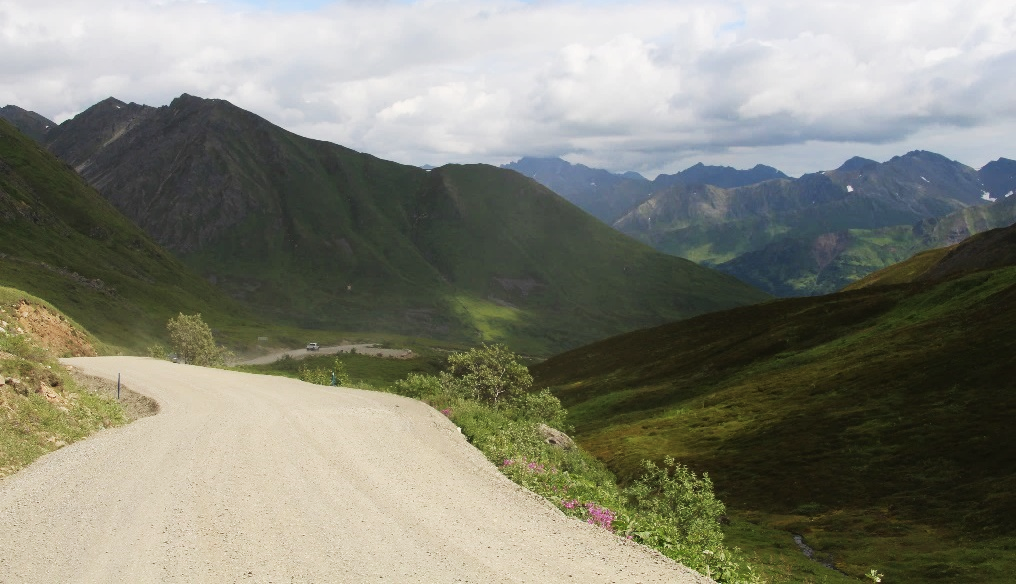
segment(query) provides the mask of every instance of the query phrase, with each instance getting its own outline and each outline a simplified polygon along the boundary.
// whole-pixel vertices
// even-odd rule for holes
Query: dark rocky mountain
[[[760,164],[748,170],[739,170],[726,166],[707,166],[702,163],[698,163],[674,175],[659,175],[654,181],[654,187],[660,188],[680,184],[686,185],[699,184],[710,185],[725,188],[733,188],[755,184],[770,180],[791,178],[782,172],[774,168]]]
[[[837,170],[841,172],[861,172],[874,169],[878,167],[879,163],[873,160],[855,156],[844,162]]]
[[[1016,191],[1016,161],[1005,158],[999,158],[998,160],[990,162],[980,169],[978,173],[983,187],[989,198],[998,199],[1012,196]]]
[[[43,297],[107,342],[140,350],[165,336],[165,321],[179,312],[202,313],[218,327],[230,322],[252,323],[253,317],[158,245],[55,156],[8,123],[0,119],[0,239],[0,284]]]
[[[779,296],[796,296],[804,288],[813,294],[830,293],[843,288],[875,271],[902,261],[923,250],[956,244],[975,234],[1016,223],[1016,197],[1009,197],[990,204],[968,207],[943,217],[929,218],[913,224],[874,229],[852,229],[826,233],[810,238],[780,238],[758,250],[747,252],[727,262],[717,265],[717,269]]]
[[[37,113],[23,109],[14,105],[7,105],[0,109],[0,119],[6,120],[12,125],[24,134],[37,141],[42,142],[46,133],[52,128],[56,126],[56,123]]]
[[[185,95],[158,109],[108,98],[55,129],[48,135],[48,146],[157,241],[176,253],[187,265],[263,314],[297,324],[342,330],[387,331],[465,341],[508,341],[521,350],[544,352],[640,326],[763,299],[767,296],[725,275],[655,251],[610,229],[536,182],[513,172],[483,165],[449,165],[429,170],[393,163],[335,145],[299,137],[229,103]]]

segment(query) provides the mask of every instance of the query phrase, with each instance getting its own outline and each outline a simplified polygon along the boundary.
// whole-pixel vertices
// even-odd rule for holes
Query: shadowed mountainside
[[[106,342],[136,347],[164,336],[166,319],[180,311],[203,312],[215,322],[240,320],[244,315],[241,308],[162,249],[67,167],[38,144],[5,122],[0,120],[0,229],[0,283],[47,299]]]
[[[539,384],[551,387],[569,409],[579,442],[624,477],[633,477],[641,459],[671,456],[701,472],[709,472],[721,497],[736,513],[767,525],[806,535],[810,546],[836,554],[837,567],[857,575],[879,565],[893,581],[1006,582],[1016,564],[991,553],[1016,533],[1016,438],[1010,423],[1016,412],[1016,382],[1011,356],[1016,350],[1016,226],[979,234],[952,248],[927,252],[886,271],[894,275],[872,279],[856,290],[819,297],[791,299],[726,311],[619,336],[553,357],[531,369]],[[935,572],[944,561],[950,569]]]

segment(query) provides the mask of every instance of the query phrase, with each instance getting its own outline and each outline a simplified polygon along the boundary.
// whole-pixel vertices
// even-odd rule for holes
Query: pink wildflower
[[[590,524],[597,525],[609,531],[613,532],[613,528],[612,523],[615,518],[614,512],[607,508],[599,506],[592,502],[588,502],[586,506],[590,516],[587,522]]]

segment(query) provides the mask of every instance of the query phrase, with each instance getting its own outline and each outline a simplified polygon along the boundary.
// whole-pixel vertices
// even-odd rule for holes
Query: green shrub
[[[167,324],[172,350],[186,363],[203,366],[225,366],[225,360],[231,355],[226,349],[216,345],[210,328],[202,319],[200,314],[186,315],[181,313],[176,317],[170,319]]]
[[[570,429],[566,426],[567,411],[562,405],[559,399],[546,388],[538,392],[524,394],[514,399],[511,405],[518,417],[536,423],[543,423],[554,428],[566,431]]]
[[[12,334],[0,333],[0,351],[6,352],[26,360],[33,361],[41,361],[48,358],[48,352],[42,347],[33,342],[31,338],[24,334]]]
[[[687,467],[678,463],[671,457],[666,457],[661,468],[651,461],[643,461],[644,474],[624,491],[631,507],[638,515],[628,530],[638,540],[695,569],[709,568],[714,556],[723,550],[723,534],[719,522],[725,511],[723,503],[715,498],[711,481],[706,473],[699,477]]]
[[[450,374],[472,389],[476,399],[496,405],[523,394],[531,387],[533,380],[526,366],[520,362],[515,354],[502,344],[490,345],[484,344],[479,348],[473,348],[466,352],[452,353],[448,359]]]
[[[152,358],[161,359],[167,359],[169,355],[169,351],[165,347],[160,344],[155,344],[147,347],[147,356]]]
[[[444,392],[445,387],[440,378],[436,376],[414,373],[409,373],[405,379],[399,380],[393,384],[392,391],[400,395],[416,399],[423,399],[436,396]]]
[[[349,376],[344,365],[336,356],[331,369],[323,368],[316,368],[312,369],[302,364],[297,371],[298,378],[303,381],[321,385],[332,385],[345,386],[350,383]]]

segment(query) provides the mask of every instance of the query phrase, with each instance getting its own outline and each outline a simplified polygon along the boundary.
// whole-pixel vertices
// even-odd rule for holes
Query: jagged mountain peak
[[[48,131],[57,125],[54,122],[35,112],[27,110],[15,105],[7,105],[0,109],[0,119],[5,119],[21,132],[35,140],[41,142]]]
[[[755,184],[775,179],[789,178],[786,174],[774,168],[759,163],[749,170],[739,170],[729,166],[706,165],[700,162],[674,175],[661,174],[653,181],[655,185],[663,187],[681,184],[706,184],[724,188],[733,188]]]

